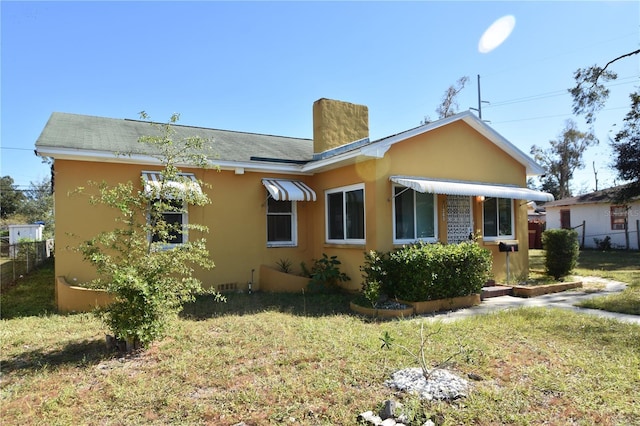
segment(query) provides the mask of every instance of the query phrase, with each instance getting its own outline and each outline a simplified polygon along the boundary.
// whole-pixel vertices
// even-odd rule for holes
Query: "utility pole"
[[[482,103],[490,104],[489,103],[491,102],[487,101],[482,101],[481,96],[480,75],[478,73],[477,77],[477,81],[478,101],[478,108],[474,108],[472,107],[469,109],[477,111],[479,115],[479,117],[482,121]]]
[[[598,185],[597,170],[595,165],[595,161],[592,162],[595,178],[595,191],[598,191]]]

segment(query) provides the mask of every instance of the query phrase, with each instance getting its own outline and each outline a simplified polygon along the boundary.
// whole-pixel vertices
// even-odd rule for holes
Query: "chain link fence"
[[[21,242],[14,244],[10,244],[5,240],[0,241],[0,282],[3,288],[11,284],[31,271],[53,255],[54,243],[53,239],[48,240],[28,242]]]

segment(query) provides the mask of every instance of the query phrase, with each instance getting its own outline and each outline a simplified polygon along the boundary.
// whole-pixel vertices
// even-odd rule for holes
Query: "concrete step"
[[[489,298],[502,296],[507,295],[512,295],[513,291],[512,287],[506,286],[495,285],[488,287],[483,287],[481,294],[481,300]]]

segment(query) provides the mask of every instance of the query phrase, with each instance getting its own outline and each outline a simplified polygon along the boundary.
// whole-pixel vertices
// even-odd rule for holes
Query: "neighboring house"
[[[479,243],[494,254],[494,275],[497,280],[505,279],[505,254],[498,251],[500,241],[519,245],[519,251],[510,255],[511,276],[519,276],[528,270],[527,200],[552,201],[552,195],[527,189],[527,177],[544,173],[540,166],[472,113],[465,112],[374,141],[369,141],[368,107],[322,98],[313,104],[313,140],[175,125],[176,137],[199,136],[213,139],[215,156],[210,163],[218,168],[200,169],[185,167],[181,170],[211,185],[201,189],[209,194],[213,204],[203,207],[190,207],[188,214],[176,219],[209,226],[208,246],[217,268],[198,274],[206,287],[245,290],[251,280],[255,289],[261,289],[260,269],[265,265],[275,267],[279,260],[288,260],[296,267],[303,261],[308,266],[323,254],[336,255],[341,262],[341,270],[352,278],[344,286],[351,291],[361,289],[361,267],[366,250],[388,251],[416,241],[455,243],[477,235]],[[56,275],[83,282],[95,278],[94,270],[69,248],[105,229],[114,221],[108,210],[88,203],[87,197],[68,195],[89,180],[111,183],[146,180],[151,184],[160,167],[156,160],[142,153],[125,156],[115,154],[140,150],[139,137],[150,134],[150,123],[53,112],[35,145],[38,154],[55,160]]]
[[[616,196],[620,190],[626,187],[623,185],[593,192],[579,196],[567,198],[551,202],[545,204],[547,223],[547,229],[568,228],[577,230],[581,246],[588,248],[597,248],[598,243],[609,237],[612,248],[639,249],[640,203],[640,196],[633,198],[625,203],[616,201]]]

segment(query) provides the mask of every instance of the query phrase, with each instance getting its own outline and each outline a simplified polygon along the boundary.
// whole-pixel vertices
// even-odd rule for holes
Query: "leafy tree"
[[[617,133],[612,142],[612,147],[614,151],[614,167],[621,179],[633,181],[618,195],[620,202],[640,194],[640,167],[639,163],[640,153],[640,144],[638,140],[640,114],[638,105],[640,92],[630,93],[631,103],[631,109],[624,119],[624,127]],[[625,58],[640,54],[640,48],[617,57],[608,62],[603,68],[595,65],[585,69],[579,69],[573,74],[577,84],[569,90],[573,98],[573,113],[584,116],[588,124],[595,121],[596,113],[604,106],[610,91],[601,83],[617,79],[617,74],[606,69],[612,64]]]
[[[630,94],[631,102],[631,108],[625,117],[623,127],[615,136],[612,142],[612,146],[614,153],[614,166],[617,171],[620,178],[631,181],[631,184],[624,188],[623,193],[618,195],[622,200],[627,199],[640,194],[640,94],[637,92]]]
[[[549,141],[551,147],[545,150],[535,145],[531,149],[531,153],[534,157],[547,171],[550,180],[548,180],[547,189],[552,189],[557,182],[559,199],[571,196],[570,184],[575,170],[585,167],[582,158],[585,149],[598,143],[598,139],[591,133],[581,131],[577,128],[577,124],[572,120],[566,120],[565,126],[558,139]]]
[[[438,119],[440,119],[455,115],[458,111],[459,106],[457,100],[458,94],[462,91],[469,80],[469,76],[463,76],[457,80],[456,84],[449,87],[445,92],[442,98],[441,103],[435,110],[438,115]],[[430,118],[426,116],[421,124],[426,124],[430,122]]]
[[[19,210],[24,200],[24,195],[17,187],[14,183],[14,179],[9,176],[4,176],[0,178],[0,218],[5,219]]]
[[[537,178],[539,183],[538,186],[533,178],[528,179],[527,184],[529,188],[549,193],[553,195],[555,199],[560,199],[560,187],[558,182],[555,176],[549,175],[544,175],[544,176]]]
[[[53,198],[50,178],[46,178],[38,182],[31,182],[29,189],[25,190],[23,202],[18,211],[28,222],[44,221],[46,230],[48,234],[53,235],[54,224],[53,209]]]
[[[168,322],[180,312],[184,303],[192,300],[196,294],[204,292],[200,281],[193,276],[195,266],[207,269],[214,267],[203,238],[194,238],[194,231],[201,233],[207,232],[206,226],[190,223],[185,226],[167,219],[167,212],[185,213],[188,205],[203,206],[211,202],[209,198],[186,177],[181,175],[176,164],[188,164],[198,167],[207,167],[206,145],[208,141],[199,137],[177,138],[173,126],[180,118],[175,113],[166,124],[152,123],[154,135],[141,137],[138,141],[146,146],[145,152],[157,159],[164,166],[158,185],[148,190],[140,191],[131,181],[110,186],[105,183],[89,182],[90,186],[98,190],[90,198],[91,203],[113,208],[117,214],[114,229],[103,232],[81,244],[79,250],[85,260],[95,266],[99,277],[90,284],[105,289],[114,296],[114,302],[96,311],[118,339],[126,341],[129,349],[140,345],[144,346],[166,335]],[[176,238],[180,238],[189,231],[189,241],[173,245]],[[147,115],[143,112],[140,117],[148,119]]]

